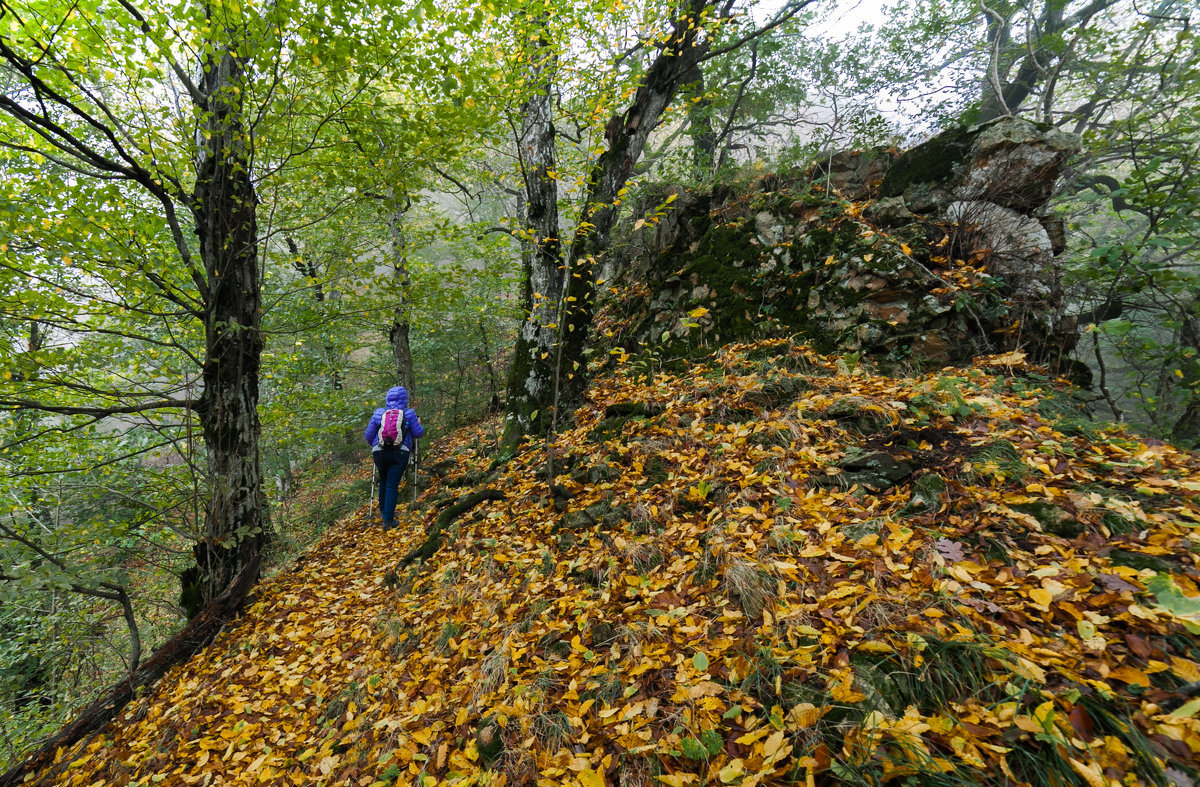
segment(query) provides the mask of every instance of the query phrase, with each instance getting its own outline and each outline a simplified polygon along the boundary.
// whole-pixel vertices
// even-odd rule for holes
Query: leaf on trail
[[[1094,725],[1092,720],[1085,708],[1081,705],[1075,705],[1068,714],[1068,719],[1076,733],[1086,742],[1091,742],[1094,737]]]
[[[935,547],[940,556],[950,562],[960,562],[966,560],[961,543],[942,538],[935,541]]]
[[[730,763],[720,770],[718,775],[722,784],[732,784],[740,782],[745,773],[744,762],[740,759],[734,759]]]
[[[1147,675],[1134,667],[1128,665],[1124,665],[1109,672],[1107,678],[1119,680],[1126,683],[1140,686],[1144,688],[1150,688],[1150,681]]]
[[[1099,766],[1094,763],[1084,763],[1074,759],[1069,759],[1070,767],[1085,780],[1089,787],[1108,787],[1109,782],[1103,774]]]
[[[812,726],[818,722],[824,714],[825,709],[817,707],[807,702],[801,702],[792,708],[788,715],[787,720],[790,728],[795,729],[804,729]]]
[[[1153,651],[1146,639],[1134,633],[1125,634],[1125,640],[1127,645],[1131,651],[1143,659],[1148,659],[1151,655]]]
[[[590,768],[585,768],[579,775],[579,779],[582,787],[605,787],[606,783],[604,774]]]
[[[1185,681],[1189,683],[1200,683],[1200,665],[1188,660],[1173,656],[1170,659],[1170,669],[1173,674]]]
[[[1049,605],[1053,602],[1053,597],[1050,592],[1043,588],[1039,587],[1030,589],[1028,594],[1036,606],[1044,610],[1049,610]]]
[[[1183,718],[1190,718],[1195,716],[1200,710],[1200,698],[1196,698],[1186,703],[1170,713],[1170,717]]]
[[[694,774],[684,773],[679,774],[664,774],[656,777],[660,782],[671,787],[683,787],[698,782],[699,777]]]
[[[1120,577],[1112,574],[1101,573],[1097,577],[1106,590],[1112,592],[1137,591],[1141,589]]]
[[[1200,633],[1200,598],[1195,598],[1184,595],[1169,574],[1158,573],[1147,580],[1147,588],[1152,592],[1159,607],[1182,621],[1187,629],[1193,633]]]
[[[1196,787],[1195,781],[1185,773],[1173,767],[1165,767],[1164,773],[1173,787]]]

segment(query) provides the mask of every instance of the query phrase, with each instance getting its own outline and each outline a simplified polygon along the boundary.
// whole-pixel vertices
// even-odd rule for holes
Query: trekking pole
[[[377,468],[372,457],[372,467],[373,467],[369,507],[369,520],[373,520],[375,493],[374,491],[375,487]]]
[[[418,457],[417,451],[418,447],[418,441],[414,438],[413,443],[412,461],[413,467],[412,490],[412,503],[416,503],[417,493],[418,465],[417,461]]]

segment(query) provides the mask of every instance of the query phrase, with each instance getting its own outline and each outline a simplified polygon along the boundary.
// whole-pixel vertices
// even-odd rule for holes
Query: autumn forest
[[[1200,776],[1200,48],[1193,3],[1118,0],[762,0],[393,2],[0,0],[0,785],[810,785],[1195,785]],[[394,528],[384,529],[367,419],[401,385],[424,426],[399,487]]]

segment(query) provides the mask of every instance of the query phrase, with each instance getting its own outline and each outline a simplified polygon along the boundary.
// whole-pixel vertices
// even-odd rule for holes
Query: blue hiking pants
[[[385,524],[393,523],[399,494],[399,487],[409,462],[410,454],[409,450],[393,449],[383,449],[373,452],[373,460],[378,471],[380,481],[379,490],[379,509]]]

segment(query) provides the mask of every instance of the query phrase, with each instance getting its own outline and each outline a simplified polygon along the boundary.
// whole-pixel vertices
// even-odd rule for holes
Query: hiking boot
[[[396,520],[383,520],[383,531],[389,531],[397,526]]]

